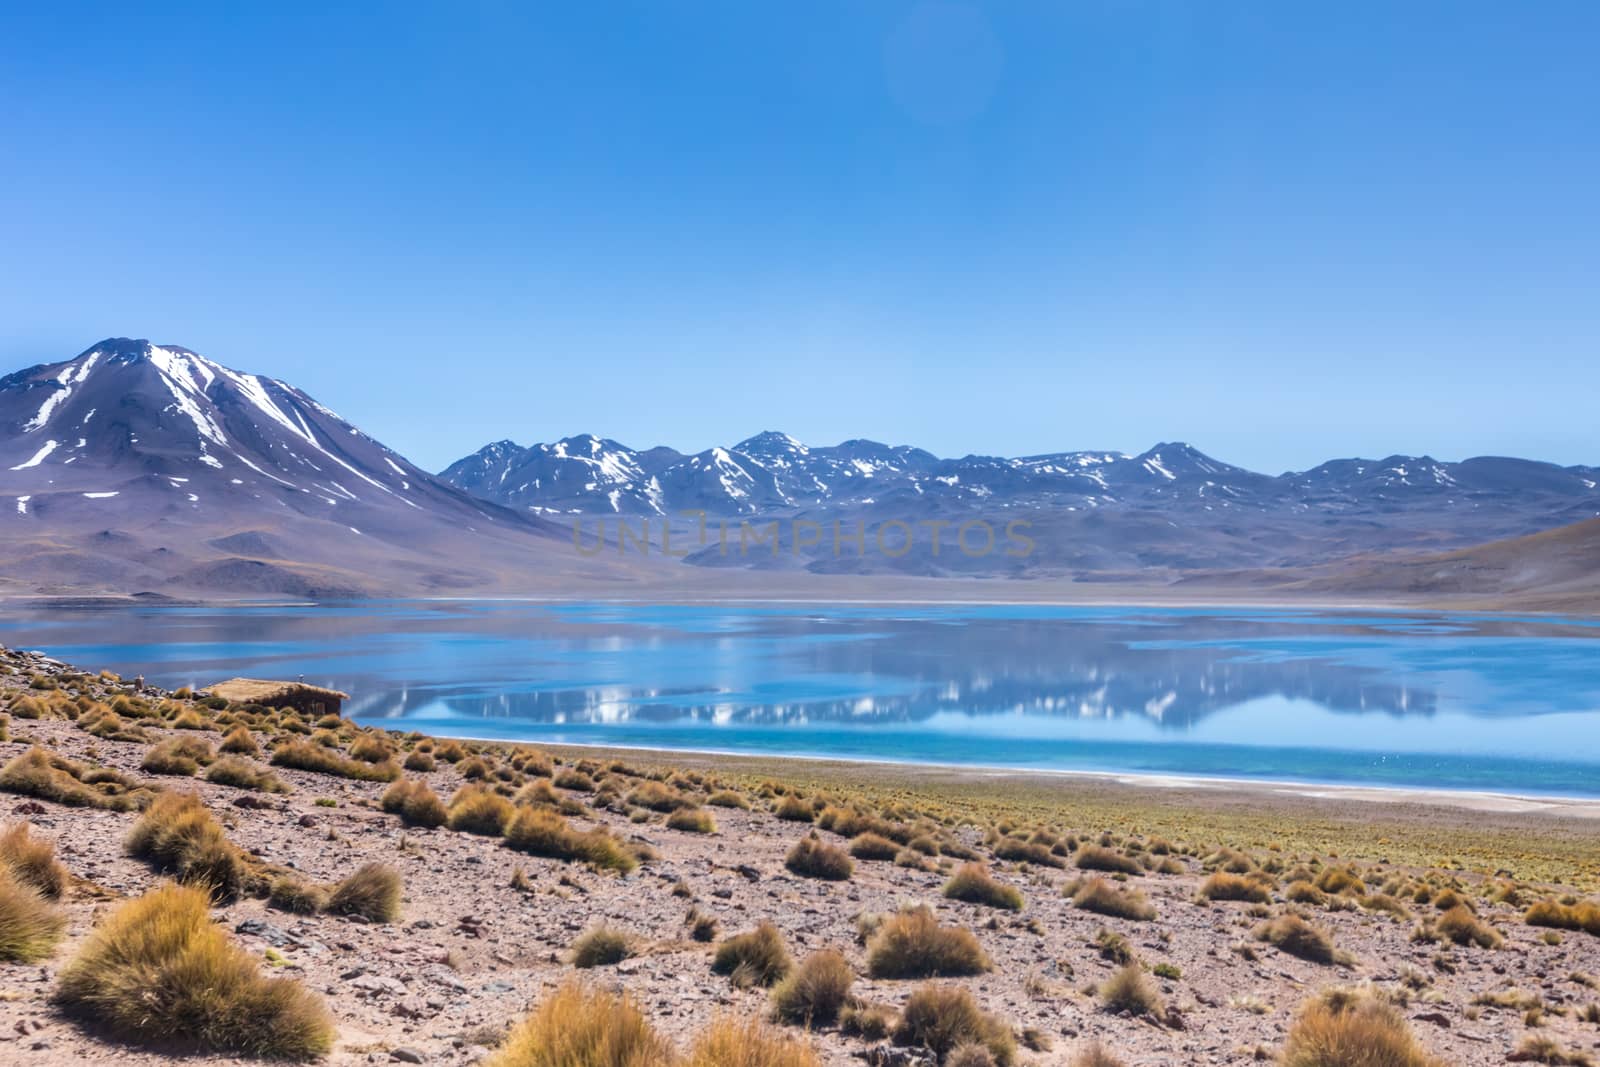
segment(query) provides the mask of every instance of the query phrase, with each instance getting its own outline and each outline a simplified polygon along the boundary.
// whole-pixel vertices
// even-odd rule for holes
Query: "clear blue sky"
[[[493,439],[546,440],[581,431],[692,450],[777,427],[816,444],[864,435],[955,454],[1142,447],[1182,438],[1223,459],[1274,472],[1341,455],[1506,453],[1600,463],[1600,5],[1592,2],[1016,2],[975,6],[860,0],[592,3],[59,3],[0,9],[0,370],[67,357],[105,335],[147,336],[293,382],[425,466],[437,468]]]

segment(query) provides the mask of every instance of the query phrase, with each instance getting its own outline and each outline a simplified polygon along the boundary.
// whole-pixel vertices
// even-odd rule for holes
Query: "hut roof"
[[[325,699],[348,700],[350,695],[339,691],[299,682],[233,678],[208,687],[205,691],[212,695],[237,703],[267,704],[300,696],[319,697]]]

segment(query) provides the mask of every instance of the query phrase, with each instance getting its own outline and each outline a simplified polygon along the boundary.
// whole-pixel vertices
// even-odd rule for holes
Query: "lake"
[[[872,605],[672,606],[481,601],[409,601],[286,607],[9,608],[0,624],[0,643],[169,686],[201,685],[234,675],[305,680],[350,692],[346,713],[365,724],[463,737],[1045,769],[1212,776],[1587,796],[1600,795],[1600,621],[1451,614],[1105,607]]]

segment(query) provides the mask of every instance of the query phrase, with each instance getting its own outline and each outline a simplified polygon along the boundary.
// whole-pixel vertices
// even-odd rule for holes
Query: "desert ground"
[[[65,870],[53,886],[11,891],[58,916],[58,928],[0,961],[0,1063],[253,1063],[266,1046],[230,1047],[226,1029],[179,1018],[180,978],[131,968],[116,1011],[96,1011],[82,993],[108,965],[95,940],[140,899],[176,877],[209,894],[209,918],[262,977],[286,981],[325,1007],[326,1040],[276,1048],[286,1058],[353,1063],[506,1064],[646,1062],[829,1064],[1356,1064],[1336,1049],[1308,1059],[1310,1019],[1378,1019],[1397,1052],[1382,1064],[1590,1063],[1600,1043],[1600,822],[1595,805],[1574,802],[1170,782],[519,746],[400,736],[335,720],[146,689],[24,653],[0,656],[0,828],[31,841],[31,865],[0,848],[13,887],[42,870],[41,841]],[[551,1060],[515,1028],[576,978],[582,995],[621,991],[662,1043],[645,1058]],[[720,1057],[702,1042],[708,1028],[754,1020],[772,1056]],[[368,864],[399,876],[398,909],[337,887]],[[767,940],[728,942],[768,923]],[[0,953],[8,913],[0,899]]]

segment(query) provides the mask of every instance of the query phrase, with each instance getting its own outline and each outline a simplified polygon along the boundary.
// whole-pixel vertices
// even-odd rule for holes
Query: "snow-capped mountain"
[[[1511,502],[1577,512],[1600,505],[1597,469],[1486,456],[1447,464],[1428,457],[1334,460],[1308,471],[1271,476],[1217,461],[1185,443],[1161,443],[1138,455],[1106,451],[1071,452],[1014,458],[982,456],[942,459],[920,449],[854,439],[832,447],[809,447],[783,433],[765,432],[738,444],[687,456],[662,447],[639,453],[611,440],[586,435],[526,448],[500,440],[447,468],[440,477],[485,499],[538,512],[661,515],[689,509],[730,516],[852,506],[915,498],[986,509],[1053,506],[1086,509],[1138,506],[1265,510],[1319,508],[1342,510],[1391,506],[1466,508]]]
[[[365,589],[375,561],[405,569],[423,585],[468,574],[473,554],[452,551],[462,540],[494,544],[485,552],[550,541],[555,532],[523,512],[513,512],[462,491],[419,468],[299,390],[271,378],[238,372],[185,348],[117,337],[103,341],[70,360],[31,367],[0,379],[0,543],[31,546],[7,554],[7,574],[47,586],[56,576],[96,574],[112,582],[260,587],[263,591]]]

